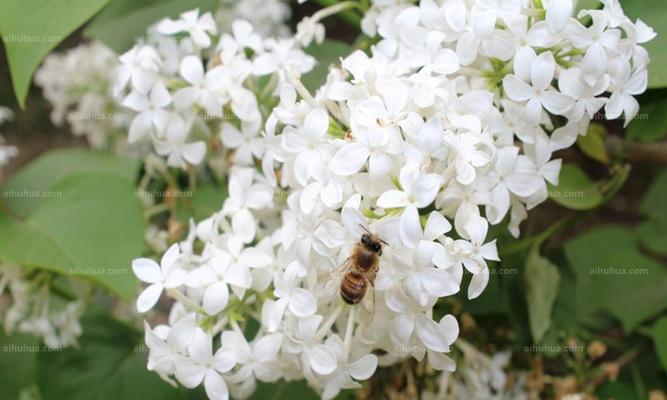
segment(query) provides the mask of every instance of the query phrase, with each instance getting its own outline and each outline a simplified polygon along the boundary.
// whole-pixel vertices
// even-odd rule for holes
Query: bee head
[[[367,233],[364,233],[361,238],[361,242],[367,249],[380,255],[382,254],[382,245],[381,241],[372,235]]]

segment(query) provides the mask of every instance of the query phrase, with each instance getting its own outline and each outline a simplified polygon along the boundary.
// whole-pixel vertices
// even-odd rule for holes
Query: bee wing
[[[347,258],[342,264],[330,271],[323,281],[318,283],[315,288],[315,296],[319,298],[333,296],[340,290],[340,286],[345,275],[348,272],[352,265],[351,258]]]

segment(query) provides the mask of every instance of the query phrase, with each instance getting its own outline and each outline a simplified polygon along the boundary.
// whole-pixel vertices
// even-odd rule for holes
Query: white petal
[[[227,305],[229,297],[229,293],[227,285],[225,282],[215,282],[207,287],[204,293],[202,303],[203,307],[207,314],[214,315],[224,310]]]
[[[326,132],[328,128],[329,122],[328,114],[324,110],[320,108],[316,108],[308,113],[304,122],[304,130],[306,131],[306,135],[312,137],[320,137],[327,133]]]
[[[235,365],[237,360],[233,352],[224,348],[218,349],[213,357],[213,361],[212,365],[214,369],[221,373],[225,373],[232,369]]]
[[[162,280],[162,272],[158,264],[153,260],[146,258],[137,258],[132,261],[132,267],[133,271],[137,278],[144,282],[149,283],[156,283]]]
[[[229,394],[227,386],[223,378],[217,373],[211,370],[207,371],[205,376],[204,381],[205,390],[207,395],[210,400],[226,400],[229,398]]]
[[[425,346],[432,350],[440,352],[450,352],[449,344],[447,342],[447,337],[446,333],[442,327],[430,318],[422,314],[417,317],[416,325],[416,329],[418,336]]]
[[[573,8],[572,0],[552,0],[548,7],[546,9],[546,20],[551,33],[556,34],[562,31],[567,25],[572,18]]]
[[[202,161],[206,153],[206,144],[202,141],[187,144],[183,147],[182,154],[183,158],[188,162],[193,165],[199,165]]]
[[[204,80],[204,71],[203,66],[201,60],[197,57],[193,55],[188,55],[181,61],[180,68],[180,73],[186,81],[193,85],[197,85]]]
[[[300,317],[305,317],[311,315],[316,311],[317,307],[317,302],[313,294],[305,289],[301,288],[296,288],[292,290],[292,292],[289,301],[289,309],[295,316]]]
[[[348,143],[338,150],[332,158],[329,163],[332,172],[338,175],[345,176],[349,176],[354,174],[360,170],[365,163],[369,155],[369,153],[365,145],[358,143]]]
[[[468,290],[468,298],[471,299],[477,298],[484,290],[488,283],[489,277],[489,273],[488,268],[482,268],[481,273],[473,275],[473,277],[469,285]]]
[[[426,225],[424,233],[424,240],[434,240],[445,234],[446,232],[450,231],[452,226],[446,218],[439,212],[433,211],[429,216]]]
[[[521,102],[526,101],[533,95],[533,91],[531,86],[520,80],[513,75],[507,75],[503,80],[503,87],[506,92],[508,97],[513,100]]]
[[[550,86],[555,74],[555,61],[551,52],[547,51],[540,54],[534,61],[531,70],[531,79],[533,87],[540,90],[544,90]]]
[[[410,205],[405,208],[400,218],[400,235],[401,239],[406,246],[410,248],[416,248],[422,236],[422,230],[419,218],[417,207],[413,205]]]
[[[179,349],[183,349],[190,345],[194,337],[194,333],[196,325],[196,315],[192,313],[177,321],[168,332],[167,342],[172,346]]]
[[[334,353],[324,345],[319,344],[311,347],[307,353],[307,359],[312,369],[317,373],[323,375],[327,375],[333,372],[337,366],[337,361]]]
[[[396,190],[390,190],[383,193],[378,199],[376,203],[377,206],[383,208],[399,208],[407,206],[409,204],[408,199],[408,194],[402,191]]]
[[[152,308],[158,301],[163,289],[163,285],[160,283],[156,283],[151,285],[144,289],[137,299],[137,304],[136,302],[138,312],[142,313],[146,312]]]
[[[408,344],[411,335],[414,329],[414,323],[415,323],[413,319],[404,314],[399,314],[398,316],[389,322],[389,333],[390,337],[395,344],[400,346]]]
[[[359,380],[365,380],[370,378],[374,373],[377,368],[378,361],[376,356],[373,354],[367,354],[367,355],[352,363],[348,364],[347,368],[349,373],[354,379]]]
[[[258,249],[254,248],[246,248],[242,253],[238,261],[253,268],[262,268],[268,266],[273,261],[271,257],[264,252]]]

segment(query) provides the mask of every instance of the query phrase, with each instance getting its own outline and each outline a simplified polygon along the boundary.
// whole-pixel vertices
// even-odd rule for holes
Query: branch
[[[667,142],[663,141],[651,143],[631,142],[626,142],[620,136],[608,135],[605,141],[606,148],[612,156],[621,156],[626,157],[629,162],[634,163],[663,164],[667,164]]]

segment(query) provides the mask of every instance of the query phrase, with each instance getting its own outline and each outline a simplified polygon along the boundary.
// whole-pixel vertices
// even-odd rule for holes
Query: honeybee
[[[365,309],[372,312],[374,304],[374,285],[383,248],[386,242],[364,228],[366,231],[355,245],[350,256],[338,267],[329,274],[329,278],[325,281],[325,285],[319,292],[320,297],[332,295],[337,288],[341,297],[348,305],[355,305],[362,302]]]

